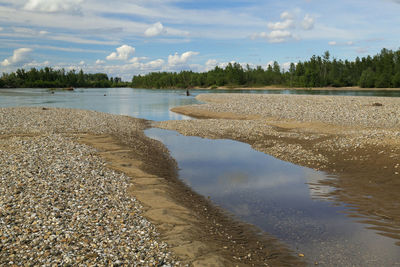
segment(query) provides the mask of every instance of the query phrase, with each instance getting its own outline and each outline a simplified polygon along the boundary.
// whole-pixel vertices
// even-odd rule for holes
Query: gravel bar
[[[400,98],[380,97],[340,96],[302,95],[247,94],[204,94],[197,97],[200,101],[211,102],[208,104],[193,106],[197,108],[217,112],[230,112],[243,115],[257,115],[263,118],[273,118],[299,121],[304,122],[321,122],[331,124],[346,126],[362,126],[370,128],[400,128]]]
[[[143,206],[128,193],[130,178],[123,173],[107,168],[106,163],[91,147],[78,143],[74,134],[85,132],[100,134],[122,131],[138,136],[146,126],[145,121],[126,117],[81,110],[34,108],[7,108],[0,111],[0,265],[52,266],[56,265],[75,266],[99,265],[118,266],[122,265],[139,266],[176,266],[181,265],[169,250],[167,244],[161,241],[155,226],[142,216]]]
[[[389,146],[393,149],[400,147],[400,98],[374,97],[330,96],[251,94],[203,94],[196,96],[198,100],[207,102],[203,104],[172,108],[173,111],[187,115],[204,119],[180,121],[165,121],[155,125],[164,129],[175,130],[185,135],[198,136],[217,139],[222,138],[227,138],[248,143],[258,150],[274,156],[280,159],[319,170],[323,169],[336,172],[332,157],[341,152],[345,154],[351,149],[364,149],[369,146]]]

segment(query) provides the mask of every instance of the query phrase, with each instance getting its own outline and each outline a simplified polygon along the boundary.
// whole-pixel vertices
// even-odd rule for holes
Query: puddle
[[[148,137],[161,141],[167,146],[180,169],[180,178],[194,190],[206,197],[210,197],[213,202],[232,213],[239,219],[252,224],[284,241],[297,253],[303,253],[310,264],[317,262],[321,265],[360,266],[393,266],[400,265],[400,247],[395,245],[395,240],[378,234],[370,229],[366,229],[367,225],[357,223],[355,218],[349,218],[345,213],[350,209],[344,205],[338,206],[323,196],[335,189],[328,186],[319,185],[318,182],[325,179],[332,179],[327,174],[279,160],[273,157],[254,150],[247,144],[229,140],[213,140],[182,136],[176,132],[154,128],[146,131]]]

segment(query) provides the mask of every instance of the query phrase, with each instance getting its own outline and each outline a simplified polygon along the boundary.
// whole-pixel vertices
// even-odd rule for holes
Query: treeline
[[[381,88],[400,87],[400,50],[394,51],[382,48],[381,52],[373,57],[369,56],[361,58],[357,57],[354,61],[331,59],[328,51],[321,56],[312,56],[310,60],[291,64],[288,70],[282,70],[279,64],[276,61],[265,69],[260,66],[253,68],[249,66],[244,67],[238,63],[228,64],[225,68],[217,67],[207,72],[200,73],[189,71],[182,71],[178,73],[164,72],[156,72],[145,75],[134,76],[132,80],[132,87],[139,88],[185,88],[198,87],[211,88],[220,86],[257,87],[272,85],[292,87],[326,87],[330,86],[335,87],[358,86],[365,88]]]
[[[0,88],[55,88],[78,87],[100,88],[115,87],[123,87],[130,86],[130,83],[124,82],[123,83],[119,77],[109,79],[107,75],[103,73],[87,74],[81,70],[77,72],[73,70],[67,72],[63,69],[57,69],[57,70],[47,67],[40,69],[33,68],[28,71],[23,69],[19,69],[15,72],[8,74],[4,72],[0,78]]]

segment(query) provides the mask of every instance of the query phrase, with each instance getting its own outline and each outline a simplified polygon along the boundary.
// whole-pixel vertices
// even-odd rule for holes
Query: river
[[[307,262],[312,265],[316,262],[322,266],[400,266],[400,246],[396,245],[397,240],[381,235],[356,219],[347,215],[350,208],[347,203],[337,203],[324,196],[330,191],[335,189],[327,186],[318,186],[319,181],[332,178],[328,174],[288,163],[252,149],[249,145],[231,140],[211,140],[194,137],[185,137],[175,132],[153,128],[146,131],[147,136],[163,142],[168,148],[172,156],[178,163],[180,178],[193,189],[242,220],[252,224],[284,241],[294,252],[306,255]],[[0,107],[23,106],[42,106],[86,109],[141,118],[156,121],[189,119],[191,118],[170,112],[171,107],[199,103],[193,96],[199,93],[216,92],[212,90],[192,91],[193,95],[188,98],[183,90],[152,90],[122,88],[118,89],[77,89],[73,92],[65,91],[57,91],[53,94],[45,89],[0,89]],[[369,91],[355,92],[341,91],[312,91],[317,94],[374,95],[382,96],[382,92]],[[254,91],[254,93],[293,93],[293,91],[282,90],[280,91]],[[383,92],[385,96],[400,97],[400,91]],[[306,90],[295,92],[301,94],[311,92]]]

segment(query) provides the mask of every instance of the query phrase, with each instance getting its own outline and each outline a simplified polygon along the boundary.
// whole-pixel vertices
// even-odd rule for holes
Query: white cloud
[[[161,22],[154,23],[151,27],[147,28],[144,34],[148,37],[152,37],[160,35],[166,32],[166,29],[165,31],[164,27]]]
[[[292,20],[285,20],[285,21],[273,23],[268,23],[268,28],[272,30],[283,30],[294,27],[294,21]]]
[[[146,60],[149,58],[147,57],[134,57],[130,60],[128,61],[131,63],[136,63],[141,61]]]
[[[164,65],[165,61],[161,59],[156,59],[158,60],[154,60],[144,64],[144,65],[146,68],[150,68],[155,69],[160,68]]]
[[[108,60],[125,60],[125,61],[129,59],[129,57],[133,56],[133,55],[135,52],[135,48],[128,45],[122,45],[122,46],[117,48],[116,51],[117,52],[113,52],[108,56],[105,58]]]
[[[29,1],[25,4],[24,9],[28,11],[36,11],[48,13],[55,13],[62,12],[75,13],[79,13],[80,11],[80,4],[84,1],[82,0],[27,0]]]
[[[274,63],[274,61],[269,61],[268,63],[267,61],[266,68],[268,68],[269,66],[273,67]]]
[[[29,54],[33,51],[31,48],[21,48],[14,50],[13,55],[13,56],[3,60],[1,63],[2,66],[7,66],[14,65],[27,62],[29,58]]]
[[[103,64],[106,62],[103,60],[97,59],[95,63],[98,65]]]
[[[285,30],[289,28],[293,28],[295,26],[294,22],[293,17],[289,12],[286,11],[281,14],[281,19],[283,19],[283,21],[273,23],[273,22],[268,23],[268,28],[272,30]]]
[[[89,71],[93,73],[98,72],[106,73],[111,76],[115,76],[122,77],[122,79],[127,81],[132,79],[133,75],[141,74],[145,74],[151,72],[164,70],[165,62],[163,59],[157,59],[152,61],[146,62],[140,62],[121,64],[109,65],[99,64],[86,67],[86,71]]]
[[[315,23],[315,19],[308,14],[306,14],[301,24],[303,28],[303,29],[308,30],[314,29],[313,28]]]
[[[50,66],[50,62],[48,61],[41,62],[33,61],[32,62],[24,64],[23,67],[26,68],[43,67]]]
[[[37,33],[38,32],[34,30],[29,28],[21,27],[12,27],[12,30],[16,33],[31,35],[36,35]]]
[[[37,38],[39,34],[42,38],[46,38],[52,40],[81,44],[85,44],[108,45],[114,45],[119,43],[112,40],[102,40],[88,39],[82,38],[75,34],[50,34],[50,32],[44,30],[38,31],[30,28],[22,27],[12,27],[14,34],[8,34],[9,37],[20,38]]]
[[[79,66],[80,64],[81,66],[86,64],[85,61],[84,62],[83,60],[79,62]]]
[[[206,71],[214,69],[218,64],[218,61],[214,59],[209,59],[205,64],[205,69]]]
[[[3,29],[4,28],[0,27],[0,31],[3,31]]]
[[[274,22],[270,22],[267,24],[268,28],[272,31],[266,32],[256,33],[252,35],[251,34],[251,39],[253,39],[262,38],[267,39],[268,42],[273,43],[280,43],[288,41],[291,39],[293,39],[297,38],[292,32],[287,29],[296,28],[296,21],[294,20],[294,16],[290,13],[286,11],[282,13],[281,14],[280,18],[284,20],[282,21]]]
[[[329,45],[334,46],[353,46],[354,44],[354,42],[353,41],[341,42],[333,41],[328,42]]]
[[[268,42],[273,43],[279,43],[287,41],[290,39],[294,38],[293,34],[291,32],[284,30],[274,30],[269,33],[263,32],[256,34],[252,36],[253,39],[258,38],[263,38],[267,39]]]
[[[292,38],[294,36],[288,31],[274,30],[276,31],[273,31],[268,34],[268,38],[270,42],[277,43],[283,42],[287,40],[288,38]]]
[[[293,19],[293,15],[286,11],[282,13],[281,13],[280,17],[282,17],[280,18],[286,20],[290,19]]]
[[[290,68],[290,66],[292,62],[287,62],[280,64],[281,65],[281,69],[286,70],[284,71],[288,71]]]
[[[168,65],[171,66],[177,66],[186,64],[190,58],[194,56],[199,54],[199,52],[187,51],[189,52],[186,52],[181,55],[180,56],[177,52],[173,55],[169,55],[168,58]]]

